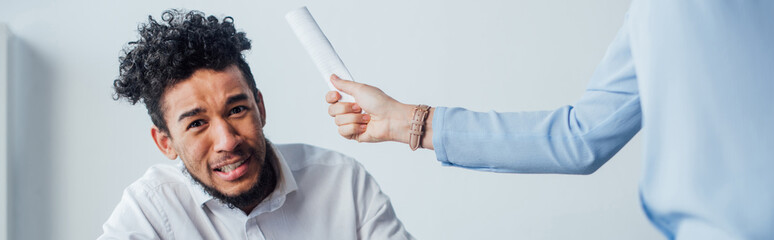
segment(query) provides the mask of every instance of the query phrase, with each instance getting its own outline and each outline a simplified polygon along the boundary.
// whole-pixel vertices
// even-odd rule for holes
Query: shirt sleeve
[[[498,113],[499,112],[475,112],[460,108],[436,107],[433,122],[433,143],[438,161],[444,164],[478,170],[501,172],[591,174],[622,148],[641,129],[641,109],[634,62],[631,53],[627,17],[613,42],[609,46],[605,55],[592,76],[589,84],[581,99],[572,106],[564,106],[552,111]]]
[[[134,184],[124,191],[122,198],[120,202],[103,226],[103,234],[98,238],[99,240],[118,239],[130,239],[134,240],[149,239],[172,239],[165,233],[169,226],[161,219],[166,219],[165,215],[160,210],[154,202],[153,195],[146,191],[136,189]]]
[[[403,225],[397,217],[391,204],[388,196],[381,191],[379,186],[371,175],[357,162],[353,181],[356,188],[356,200],[358,208],[357,212],[359,221],[357,231],[357,237],[362,240],[373,239],[408,240],[414,240],[413,236],[407,232]]]

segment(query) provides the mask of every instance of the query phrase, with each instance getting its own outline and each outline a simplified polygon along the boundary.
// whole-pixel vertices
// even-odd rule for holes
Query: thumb
[[[330,78],[331,83],[333,84],[335,88],[345,93],[350,95],[354,92],[357,85],[358,84],[353,81],[340,79],[336,74],[332,74]]]

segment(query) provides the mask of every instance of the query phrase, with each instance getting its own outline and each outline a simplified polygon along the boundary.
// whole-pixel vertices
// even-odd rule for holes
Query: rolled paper
[[[323,79],[331,90],[338,91],[330,81],[331,74],[336,74],[339,78],[347,80],[354,80],[328,39],[324,34],[315,20],[305,6],[288,12],[285,17],[301,43],[304,47],[322,75]],[[341,102],[354,102],[354,97],[339,91],[342,97]]]

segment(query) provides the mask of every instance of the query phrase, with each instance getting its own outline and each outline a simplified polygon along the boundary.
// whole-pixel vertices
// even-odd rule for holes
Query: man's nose
[[[236,129],[227,122],[222,120],[221,121],[217,121],[212,125],[213,129],[214,143],[214,150],[217,152],[230,152],[237,148],[242,142],[242,139],[236,131]]]

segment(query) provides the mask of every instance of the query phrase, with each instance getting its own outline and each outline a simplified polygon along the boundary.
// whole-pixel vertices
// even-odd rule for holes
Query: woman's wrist
[[[398,103],[397,107],[392,112],[390,118],[389,140],[403,143],[408,144],[410,140],[410,136],[409,131],[411,126],[410,121],[413,116],[413,110],[415,106],[413,105]]]
[[[398,103],[397,107],[394,107],[395,111],[392,111],[390,118],[390,127],[388,136],[390,141],[401,142],[401,143],[410,144],[410,137],[411,121],[414,117],[416,105]],[[431,107],[428,112],[423,127],[423,133],[420,139],[420,147],[433,150],[432,137],[432,119],[435,108]]]
[[[433,141],[433,131],[432,124],[435,108],[436,107],[431,107],[429,111],[428,116],[425,121],[424,130],[424,134],[421,139],[421,147],[427,149],[434,150]]]

